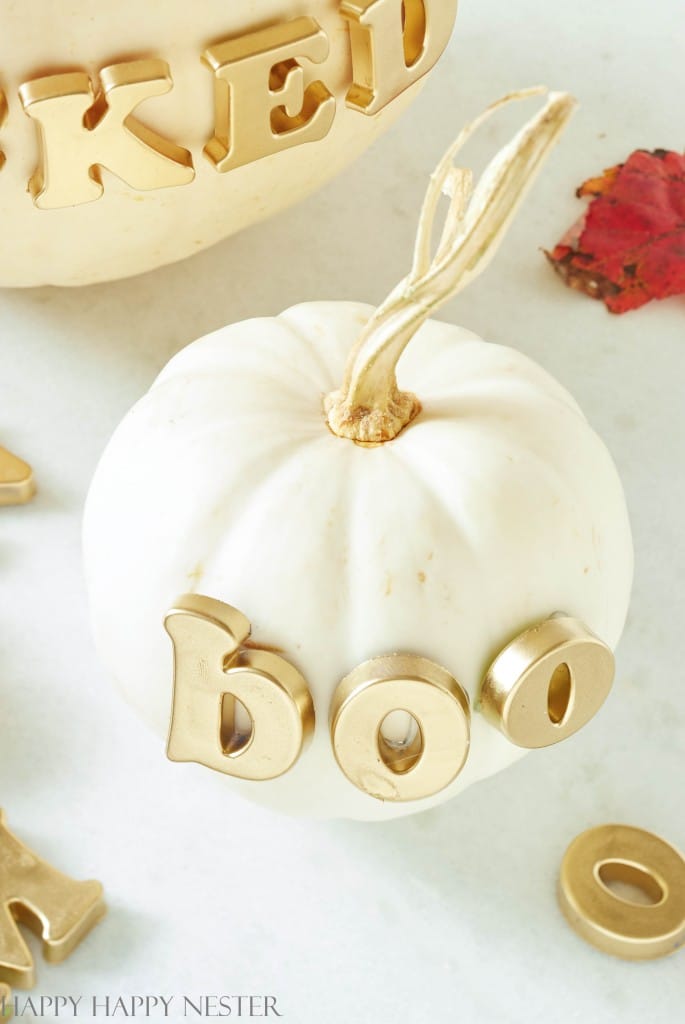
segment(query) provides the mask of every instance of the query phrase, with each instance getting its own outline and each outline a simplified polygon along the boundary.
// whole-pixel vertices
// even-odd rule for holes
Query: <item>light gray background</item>
[[[34,464],[41,494],[28,508],[0,510],[0,685],[2,801],[14,830],[70,874],[103,879],[111,909],[107,919],[64,967],[39,966],[38,994],[274,993],[287,1020],[299,1024],[365,1022],[608,1022],[666,1024],[680,1018],[685,990],[684,955],[646,965],[627,964],[595,952],[570,932],[555,905],[555,879],[564,848],[581,829],[613,819],[645,826],[685,848],[683,622],[685,474],[683,470],[683,300],[673,300],[618,319],[560,284],[539,251],[554,244],[583,208],[572,193],[580,181],[625,158],[634,147],[682,147],[683,41],[685,22],[682,0],[639,2],[464,0],[450,52],[410,113],[345,175],[299,207],[191,260],[138,279],[71,292],[50,290],[0,293],[2,352],[0,439]],[[516,345],[554,373],[575,394],[614,453],[627,489],[638,551],[635,590],[614,692],[600,717],[577,738],[526,760],[434,812],[383,826],[289,821],[235,800],[206,770],[167,764],[163,749],[110,690],[90,644],[80,561],[80,515],[89,479],[110,431],[171,355],[199,335],[246,316],[275,313],[294,302],[328,297],[379,301],[408,268],[417,211],[431,169],[463,121],[505,90],[540,81],[575,92],[583,105],[491,270],[442,314],[494,341]],[[523,111],[487,130],[472,150],[476,160],[504,141]]]

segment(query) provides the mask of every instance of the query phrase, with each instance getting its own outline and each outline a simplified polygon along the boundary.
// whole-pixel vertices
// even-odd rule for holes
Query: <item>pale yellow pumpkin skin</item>
[[[325,422],[321,399],[341,383],[348,354],[373,309],[354,303],[318,303],[295,307],[275,319],[258,319],[230,326],[182,350],[118,428],[96,471],[85,512],[85,566],[97,647],[120,691],[162,739],[167,733],[172,698],[173,648],[162,624],[167,611],[184,591],[206,594],[239,608],[252,622],[254,642],[277,646],[304,673],[313,697],[317,721],[314,741],[290,772],[273,782],[245,783],[204,771],[204,778],[291,814],[383,820],[436,805],[515,761],[526,752],[512,744],[477,711],[481,682],[491,660],[520,631],[560,610],[578,618],[614,649],[623,629],[632,582],[632,544],[624,494],[611,457],[569,394],[541,368],[515,350],[485,343],[464,329],[432,321],[423,326],[399,362],[398,385],[419,395],[424,410],[394,441],[366,449],[332,435]],[[418,654],[446,666],[468,692],[472,710],[470,755],[461,774],[442,793],[414,803],[383,803],[353,787],[335,763],[327,725],[332,695],[341,678],[368,658],[394,652]]]
[[[39,0],[31,4],[4,4],[2,14],[2,87],[9,110],[0,130],[0,148],[7,158],[0,172],[0,218],[3,228],[0,244],[0,286],[79,285],[137,274],[191,255],[305,197],[357,157],[405,110],[421,84],[415,84],[374,117],[347,108],[345,98],[352,80],[349,32],[335,0],[200,0],[192,5],[180,0],[151,3],[127,0],[110,3],[74,0],[68,4]],[[107,171],[102,172],[104,195],[96,201],[59,209],[37,210],[27,187],[40,159],[36,125],[24,112],[18,93],[20,85],[44,75],[85,70],[96,83],[99,70],[113,63],[157,57],[168,62],[174,86],[169,94],[145,100],[133,113],[141,122],[192,153],[196,179],[189,184],[151,191],[137,191]],[[210,44],[305,15],[315,18],[329,38],[330,56],[318,66],[302,61],[309,81],[320,78],[337,101],[333,127],[323,140],[302,145],[220,174],[202,152],[214,131],[214,79],[200,57]]]

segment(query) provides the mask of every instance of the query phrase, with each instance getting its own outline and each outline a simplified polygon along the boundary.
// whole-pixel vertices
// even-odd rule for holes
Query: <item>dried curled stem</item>
[[[474,190],[472,172],[454,165],[455,157],[471,136],[493,113],[510,102],[546,92],[543,86],[511,93],[496,102],[461,132],[432,175],[421,213],[411,271],[372,316],[350,356],[342,389],[327,396],[324,403],[328,425],[336,435],[364,444],[379,444],[394,439],[422,408],[416,395],[398,390],[396,368],[401,355],[419,328],[437,309],[466,286],[488,266],[528,190],[575,108],[575,100],[566,93],[551,93],[544,108],[491,161]],[[436,252],[432,256],[432,241],[443,193],[451,200]]]

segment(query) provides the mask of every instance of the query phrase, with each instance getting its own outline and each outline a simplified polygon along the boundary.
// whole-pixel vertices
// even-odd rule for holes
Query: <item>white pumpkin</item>
[[[0,95],[0,217],[4,229],[0,246],[0,285],[13,287],[47,284],[78,285],[135,274],[186,257],[304,197],[351,162],[390,125],[414,97],[421,82],[396,83],[395,96],[378,111],[361,112],[346,101],[355,78],[349,25],[341,0],[202,0],[190,5],[184,0],[148,4],[133,0],[93,4],[92,0],[73,0],[68,5],[39,0],[31,4],[2,5],[2,91]],[[322,31],[314,61],[302,56],[303,83],[292,80],[293,91],[285,103],[291,116],[299,115],[297,88],[322,81],[335,109],[316,139],[259,159],[258,132],[269,132],[270,108],[278,105],[278,93],[267,96],[268,70],[258,71],[250,98],[240,98],[246,121],[237,147],[250,154],[246,163],[220,173],[202,151],[215,134],[214,71],[201,60],[207,47],[302,18],[313,18]],[[165,61],[159,86],[137,108],[125,103],[115,133],[115,146],[123,144],[122,122],[127,113],[186,152],[173,187],[136,186],[134,151],[112,156],[113,147],[93,140],[91,168],[81,152],[84,132],[78,94],[83,84],[74,78],[49,85],[50,94],[62,93],[62,109],[53,119],[47,140],[37,113],[43,77],[75,72],[88,75],[95,94],[102,89],[102,69],[134,60]],[[430,42],[414,69],[405,69],[398,77],[423,79],[447,43],[456,13],[457,0],[424,0]],[[40,208],[30,193],[47,153],[47,167],[41,176],[55,194],[48,197],[48,208]],[[401,33],[402,0],[385,0],[393,23]],[[96,198],[92,179],[101,180],[104,194]],[[150,177],[144,158],[137,174]]]
[[[288,773],[270,782],[226,781],[254,799],[295,814],[382,819],[432,806],[512,763],[523,754],[477,712],[481,681],[492,657],[526,627],[561,610],[578,618],[613,649],[622,632],[631,585],[632,548],[623,492],[611,458],[570,395],[541,368],[513,349],[486,343],[464,329],[428,320],[398,362],[398,381],[420,396],[421,410],[393,440],[368,446],[335,435],[322,412],[322,400],[343,379],[354,342],[388,320],[364,304],[328,302],[296,306],[275,319],[255,319],[223,329],[178,353],[120,426],[101,460],[89,495],[85,520],[85,561],[97,647],[123,694],[161,736],[168,732],[174,661],[163,618],[181,592],[203,593],[237,607],[250,619],[255,643],[276,646],[303,673],[311,691],[317,719],[314,741]],[[468,693],[473,710],[469,759],[454,782],[432,797],[412,803],[382,802],[355,788],[340,771],[331,748],[327,714],[340,679],[366,659],[392,652],[413,652],[446,666]],[[517,159],[524,153],[528,177],[569,111],[557,97],[513,147]],[[489,191],[499,197],[504,186],[500,175]],[[478,232],[466,218],[465,234],[472,240]],[[499,210],[498,229],[512,216]],[[504,176],[515,163],[499,161]]]

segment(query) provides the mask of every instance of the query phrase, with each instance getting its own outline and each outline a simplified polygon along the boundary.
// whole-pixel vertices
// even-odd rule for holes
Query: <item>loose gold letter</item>
[[[28,464],[7,450],[0,446],[0,506],[25,504],[32,498],[36,491],[32,469]]]
[[[52,75],[21,84],[19,94],[26,114],[37,122],[41,160],[28,185],[37,207],[51,209],[81,204],[98,199],[104,193],[98,167],[105,167],[135,189],[148,190],[187,184],[194,179],[191,153],[154,132],[132,116],[132,111],[144,100],[167,93],[173,87],[168,66],[163,60],[150,59],[112,65],[100,71],[102,93],[96,100],[90,78],[83,72]]]
[[[347,105],[368,115],[375,115],[433,68],[448,43],[456,17],[457,0],[342,0],[340,11],[350,24],[354,80],[347,97]]]
[[[101,884],[95,881],[77,882],[62,874],[38,857],[11,834],[5,824],[4,813],[0,811],[0,943],[0,981],[28,989],[34,984],[34,967],[32,957],[17,927],[17,921],[27,924],[42,937],[44,956],[48,962],[58,963],[65,959],[105,912]]]
[[[331,129],[335,114],[335,99],[320,80],[304,86],[304,70],[295,59],[303,57],[314,63],[323,63],[329,54],[329,43],[326,35],[314,19],[304,16],[286,24],[275,26],[212,46],[204,53],[203,60],[215,73],[215,133],[204,151],[219,172],[225,172],[294,146],[323,139]]]
[[[331,739],[335,756],[342,771],[356,787],[378,800],[401,802],[426,798],[442,790],[459,774],[467,758],[470,740],[470,708],[467,694],[452,676],[442,667],[426,659],[409,655],[396,655],[373,659],[359,666],[340,683],[333,697],[330,718]],[[384,721],[396,711],[408,712],[413,720],[414,734],[408,733],[398,742],[392,742],[384,737]]]
[[[314,707],[305,680],[291,664],[271,651],[241,648],[250,633],[249,621],[236,609],[211,598],[191,594],[181,598],[166,617],[165,624],[174,644],[175,666],[173,709],[167,752],[169,759],[175,761],[192,761],[234,777],[257,781],[273,779],[287,772],[298,759],[314,728]],[[241,703],[249,716],[251,727],[248,732],[237,725],[236,701]]]
[[[558,892],[560,906],[569,923],[580,936],[604,952],[630,960],[647,960],[671,954],[685,944],[685,859],[678,850],[654,834],[631,826],[609,824],[593,828],[576,837],[567,850],[562,863]],[[615,883],[631,886],[643,894],[640,903],[612,889]]]

